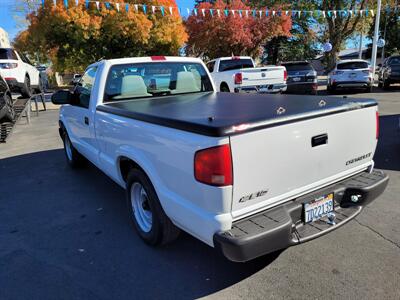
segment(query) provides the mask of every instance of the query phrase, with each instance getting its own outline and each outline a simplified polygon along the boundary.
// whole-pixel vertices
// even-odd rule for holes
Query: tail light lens
[[[233,184],[233,179],[232,164],[231,151],[230,147],[227,143],[226,145],[218,146],[198,151],[195,155],[194,160],[194,174],[197,181],[210,185],[217,186],[225,186]]]
[[[377,110],[376,115],[376,139],[380,138],[379,137],[379,130],[380,132],[379,123],[379,113]]]
[[[0,69],[10,69],[17,68],[18,66],[18,64],[16,63],[0,63]]]
[[[236,73],[234,77],[234,83],[237,84],[242,84],[242,73]]]
[[[284,73],[284,81],[286,81],[288,76],[287,70],[285,68]]]

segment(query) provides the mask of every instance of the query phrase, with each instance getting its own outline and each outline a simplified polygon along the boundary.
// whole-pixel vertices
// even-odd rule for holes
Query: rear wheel
[[[3,118],[7,121],[14,122],[15,118],[15,113],[12,100],[10,96],[6,94],[3,95],[4,107],[4,111],[5,113]]]
[[[227,84],[223,83],[222,85],[221,83],[220,91],[223,92],[228,92],[229,94],[230,90]]]
[[[76,168],[81,167],[86,163],[86,159],[74,148],[67,133],[64,133],[63,138],[65,157],[66,155],[67,162],[72,168]]]
[[[127,203],[127,207],[130,219],[139,235],[145,243],[154,246],[162,245],[171,242],[177,238],[180,231],[171,221],[165,213],[160,203],[154,188],[150,181],[144,172],[138,169],[132,169],[128,174],[126,191]]]
[[[27,76],[25,76],[24,83],[21,89],[21,95],[26,98],[30,98],[32,94],[31,87],[30,78]]]

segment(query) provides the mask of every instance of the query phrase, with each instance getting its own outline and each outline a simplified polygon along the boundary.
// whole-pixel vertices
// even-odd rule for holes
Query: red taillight
[[[223,186],[232,185],[233,181],[232,168],[232,163],[230,147],[227,143],[226,145],[218,146],[198,151],[195,155],[194,160],[194,174],[197,181],[210,185],[217,186]]]
[[[17,80],[15,78],[11,77],[5,77],[4,79],[7,81],[12,81]]]
[[[380,132],[379,123],[379,113],[377,110],[376,115],[376,139],[380,138],[379,137],[379,130]]]
[[[284,81],[288,80],[287,79],[287,74],[288,76],[287,71],[285,68],[284,73]]]
[[[234,83],[237,84],[242,84],[242,73],[236,73],[234,77]]]
[[[151,60],[155,61],[162,60],[166,60],[165,56],[151,56]]]

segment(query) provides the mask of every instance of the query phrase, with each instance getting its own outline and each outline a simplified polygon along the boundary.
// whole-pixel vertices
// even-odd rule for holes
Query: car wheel
[[[64,150],[68,165],[72,167],[73,168],[78,168],[84,166],[86,162],[86,160],[74,147],[67,133],[64,133],[63,137],[64,149]]]
[[[15,118],[15,111],[13,107],[13,103],[12,100],[9,95],[5,94],[3,97],[4,99],[6,110],[5,118],[9,120],[7,121],[14,122]]]
[[[335,88],[329,85],[327,87],[327,91],[329,94],[333,94],[336,90]]]
[[[228,92],[229,94],[230,90],[228,86],[227,85],[227,84],[223,83],[222,85],[221,83],[220,91],[223,92]]]
[[[378,87],[381,88],[383,87],[382,81],[380,80],[378,80]]]
[[[23,85],[21,89],[21,95],[26,98],[30,98],[32,94],[31,86],[30,82],[30,78],[27,76],[25,76],[24,84]]]
[[[154,188],[146,174],[142,171],[138,169],[133,169],[128,173],[126,190],[127,206],[130,220],[141,238],[146,243],[153,246],[163,245],[173,241],[178,237],[180,231],[171,221],[165,213],[160,203]]]
[[[369,86],[366,88],[366,93],[371,93],[373,90],[373,85]]]
[[[383,88],[385,89],[389,89],[390,88],[390,84],[389,81],[384,79],[383,82]]]

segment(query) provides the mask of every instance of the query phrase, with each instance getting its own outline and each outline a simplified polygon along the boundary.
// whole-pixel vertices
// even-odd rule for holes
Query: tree
[[[68,9],[64,8],[63,1],[58,0],[55,7],[52,0],[46,0],[44,8],[40,8],[36,11],[28,15],[29,27],[18,35],[15,41],[15,48],[27,52],[33,57],[38,56],[40,61],[51,60],[54,69],[60,72],[81,72],[88,64],[103,58],[107,59],[119,57],[152,55],[156,54],[171,55],[177,55],[181,46],[183,45],[187,38],[184,26],[180,17],[176,12],[172,15],[166,12],[163,17],[159,10],[154,14],[149,13],[145,14],[140,6],[137,12],[132,4],[127,13],[123,5],[118,13],[115,6],[107,8],[104,2],[100,4],[100,10],[97,10],[95,3],[90,3],[89,9],[85,7],[85,1],[80,0],[78,4],[70,0]],[[162,0],[154,1],[147,0],[143,4],[153,5],[176,6],[175,0]]]
[[[188,54],[199,56],[206,58],[213,58],[221,56],[242,55],[259,56],[262,51],[262,46],[270,39],[277,36],[289,36],[289,32],[291,27],[291,18],[285,15],[273,17],[271,16],[264,16],[260,18],[257,10],[257,17],[253,18],[251,8],[239,0],[234,0],[229,3],[225,3],[221,0],[218,0],[213,3],[208,2],[198,3],[196,7],[198,11],[198,15],[192,15],[186,20],[186,25],[189,36],[186,49]],[[224,10],[229,10],[229,15],[225,17]],[[233,16],[231,10],[236,10],[235,16]],[[210,14],[209,9],[213,9],[213,15]],[[219,17],[216,10],[220,10],[220,15]],[[202,13],[203,8],[205,11],[205,17]],[[246,17],[246,9],[249,13]],[[242,15],[240,18],[239,9]]]

